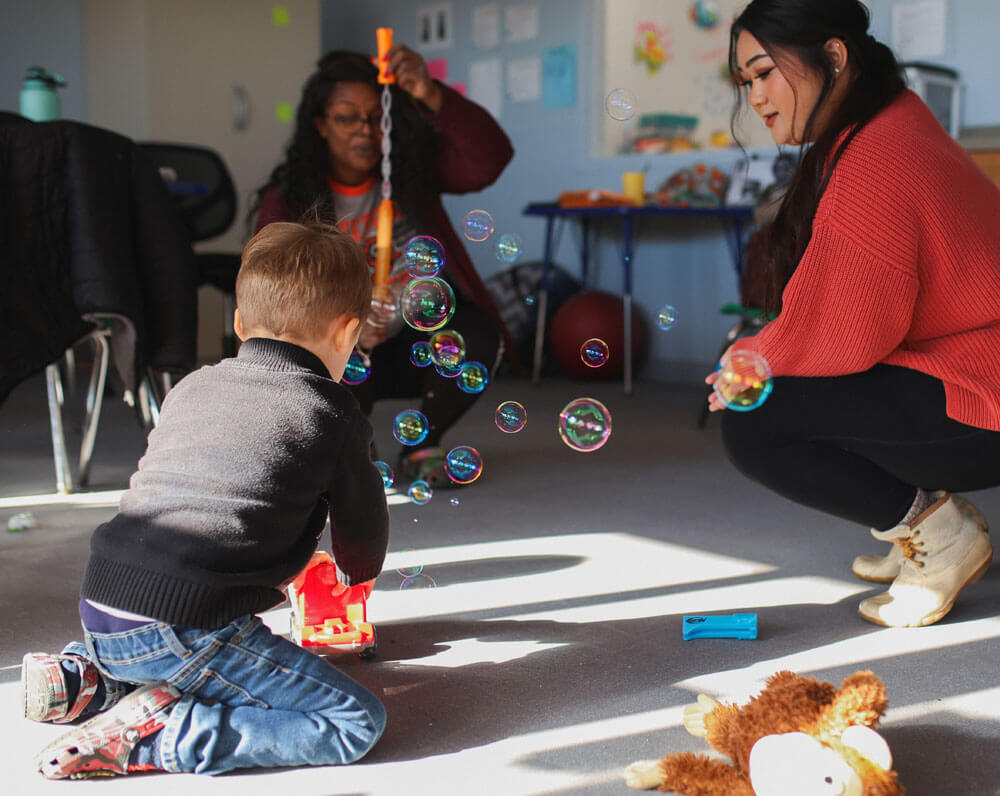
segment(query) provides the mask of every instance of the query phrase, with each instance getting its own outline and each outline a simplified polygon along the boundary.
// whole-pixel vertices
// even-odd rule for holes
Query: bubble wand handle
[[[391,28],[378,28],[376,32],[378,51],[377,65],[379,70],[378,82],[383,86],[381,100],[382,111],[381,128],[381,151],[382,197],[378,210],[376,243],[375,294],[377,299],[385,299],[391,260],[393,213],[391,198],[391,101],[390,84],[395,83],[395,76],[388,71],[388,52],[392,46],[393,33]]]

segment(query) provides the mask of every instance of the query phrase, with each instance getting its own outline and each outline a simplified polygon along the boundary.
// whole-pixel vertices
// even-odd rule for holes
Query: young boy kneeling
[[[49,745],[36,759],[40,772],[50,778],[121,774],[144,770],[216,774],[241,767],[339,764],[357,761],[373,747],[384,729],[386,712],[377,698],[325,660],[270,632],[255,615],[283,601],[282,587],[307,565],[330,515],[333,553],[342,585],[368,591],[380,571],[387,547],[388,517],[382,481],[369,456],[372,431],[351,393],[339,383],[371,303],[370,271],[361,249],[348,237],[326,228],[279,222],[263,228],[246,246],[237,280],[235,328],[243,343],[238,356],[193,372],[171,389],[117,515],[95,531],[79,604],[85,643],[73,642],[60,655],[26,654],[22,674],[26,717],[40,721],[66,722],[99,714]]]

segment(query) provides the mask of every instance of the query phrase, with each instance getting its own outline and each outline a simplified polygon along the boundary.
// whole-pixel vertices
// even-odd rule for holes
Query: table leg
[[[552,250],[554,217],[550,216],[546,219],[545,235],[542,270],[536,302],[536,309],[537,313],[532,372],[532,382],[537,384],[540,380],[541,365],[545,334],[545,322],[547,310],[548,276],[552,258]]]
[[[632,252],[632,219],[627,213],[623,218],[623,244],[624,248],[623,263],[623,275],[624,281],[623,300],[624,310],[623,314],[624,330],[624,391],[626,395],[632,395]]]
[[[589,281],[590,242],[589,219],[584,215],[581,219],[582,242],[581,245],[581,280],[585,290]]]

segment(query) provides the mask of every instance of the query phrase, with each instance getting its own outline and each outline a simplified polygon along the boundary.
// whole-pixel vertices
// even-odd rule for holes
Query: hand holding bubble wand
[[[392,28],[378,28],[376,32],[378,54],[376,60],[378,71],[377,82],[382,85],[381,100],[381,198],[377,214],[375,271],[371,307],[366,323],[374,328],[362,332],[362,341],[356,348],[366,367],[370,367],[369,350],[384,339],[383,327],[387,326],[397,311],[396,302],[388,283],[391,264],[393,219],[391,176],[391,107],[392,101],[390,85],[395,83],[395,77],[389,70],[388,54],[392,47]]]
[[[390,85],[395,83],[395,76],[389,72],[388,52],[392,47],[392,28],[377,28],[378,57],[378,83],[382,85],[381,102],[382,111],[381,122],[381,172],[382,176],[381,199],[378,210],[376,245],[376,260],[373,296],[376,312],[392,302],[392,294],[388,287],[392,248],[392,238],[393,218],[391,175],[391,130],[392,126]]]

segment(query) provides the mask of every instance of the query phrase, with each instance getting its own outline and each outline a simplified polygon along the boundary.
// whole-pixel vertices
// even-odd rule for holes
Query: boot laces
[[[923,567],[925,561],[917,560],[916,555],[924,556],[923,544],[922,540],[918,539],[920,531],[915,529],[909,537],[899,538],[894,540],[900,547],[904,557],[918,566]]]

